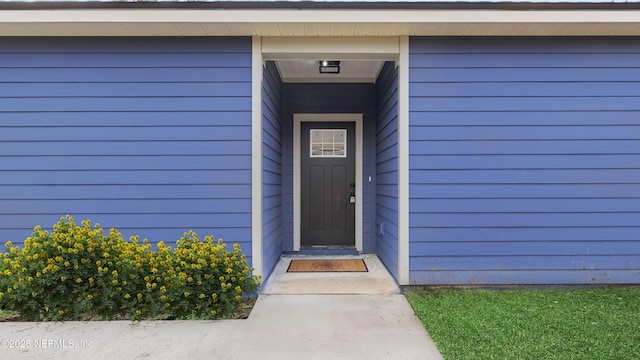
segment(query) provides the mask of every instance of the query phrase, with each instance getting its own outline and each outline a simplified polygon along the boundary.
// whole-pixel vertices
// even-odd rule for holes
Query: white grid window
[[[346,143],[347,133],[347,129],[310,129],[310,157],[347,157],[347,152]]]

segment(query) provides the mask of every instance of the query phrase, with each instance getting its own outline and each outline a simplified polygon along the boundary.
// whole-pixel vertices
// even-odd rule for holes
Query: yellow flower
[[[200,299],[204,299],[206,296],[205,295],[201,293],[199,296]]]
[[[76,281],[78,283],[82,283],[82,279],[81,278],[77,278]]]
[[[124,295],[125,300],[126,299],[129,299],[130,297],[130,293],[129,295],[128,293]]]

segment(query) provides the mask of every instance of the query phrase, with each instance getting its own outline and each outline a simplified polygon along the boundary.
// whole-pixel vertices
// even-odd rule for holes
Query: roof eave
[[[493,9],[453,10],[305,10],[281,9],[277,10],[158,8],[101,8],[97,9],[12,10],[0,10],[0,36],[399,36],[403,35],[416,36],[640,36],[640,10],[497,10]]]

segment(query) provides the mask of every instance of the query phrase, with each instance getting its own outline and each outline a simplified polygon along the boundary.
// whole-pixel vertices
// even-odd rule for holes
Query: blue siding
[[[282,250],[283,223],[282,188],[282,146],[281,89],[282,85],[279,74],[273,62],[268,62],[264,70],[263,89],[263,105],[262,109],[263,115],[263,160],[262,165],[263,171],[263,273],[265,277],[271,273],[278,261]]]
[[[411,38],[410,46],[410,282],[416,284],[533,284],[640,283],[640,161],[640,68],[637,61],[640,55],[640,43],[632,39],[442,38]]]
[[[398,141],[398,85],[397,70],[393,62],[386,62],[376,82],[377,98],[376,151],[376,225],[377,255],[396,279],[398,275]]]
[[[64,214],[70,214],[78,220],[88,218],[107,227],[116,227],[126,236],[138,233],[153,242],[163,240],[172,244],[186,230],[193,229],[202,236],[212,234],[231,243],[239,243],[250,258],[251,251],[251,41],[247,38],[228,38],[56,39],[1,39],[0,45],[0,240],[21,244],[37,223],[48,228]]]
[[[283,140],[283,158],[285,166],[283,180],[284,232],[283,251],[293,251],[293,113],[363,113],[363,251],[368,252],[376,252],[375,221],[375,177],[376,169],[375,123],[376,119],[375,96],[375,86],[371,84],[304,84],[284,83],[283,88]],[[372,181],[367,181],[371,175]]]

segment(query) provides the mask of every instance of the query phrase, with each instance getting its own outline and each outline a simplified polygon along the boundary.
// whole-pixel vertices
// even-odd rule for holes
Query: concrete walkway
[[[369,272],[353,274],[339,273],[317,273],[295,274],[285,272],[291,258],[284,257],[267,283],[249,318],[245,320],[201,321],[146,321],[135,323],[128,321],[44,323],[0,323],[0,358],[9,359],[272,359],[441,359],[440,354],[394,282],[375,255],[364,255]],[[367,294],[363,282],[370,286]]]

